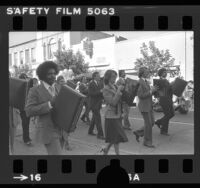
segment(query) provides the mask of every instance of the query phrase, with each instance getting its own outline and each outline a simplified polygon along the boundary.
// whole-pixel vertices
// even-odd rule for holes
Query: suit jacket
[[[89,84],[88,90],[90,99],[90,105],[92,110],[99,110],[101,109],[103,96],[102,92],[100,91],[101,89],[100,83],[97,87],[97,85],[94,81],[93,79]]]
[[[121,98],[122,94],[121,92],[117,92],[117,89],[116,89],[109,85],[105,85],[107,86],[104,86],[103,91],[103,95],[106,105],[105,114],[105,118],[121,118],[122,114],[122,103]]]
[[[37,86],[30,89],[25,109],[26,113],[28,117],[37,116],[38,116],[38,122],[36,134],[36,140],[41,143],[46,144],[50,143],[52,139],[61,137],[60,136],[60,132],[61,130],[55,126],[52,120],[51,115],[51,110],[48,104],[48,101],[51,101],[53,97],[52,96],[49,92],[44,86],[42,82],[41,84]],[[55,84],[56,94],[58,94],[58,89]]]
[[[139,99],[138,106],[139,110],[142,112],[148,112],[152,111],[153,106],[152,103],[152,94],[150,92],[150,85],[144,81],[144,80],[140,78],[139,81],[139,86],[137,94]]]
[[[172,91],[172,87],[167,79],[162,79],[162,83],[163,83],[162,87],[159,91],[158,89],[158,96],[161,97],[172,98],[173,92]]]

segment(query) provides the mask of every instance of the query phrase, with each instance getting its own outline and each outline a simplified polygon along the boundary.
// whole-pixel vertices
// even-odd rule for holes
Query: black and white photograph
[[[67,32],[61,31],[53,32],[9,32],[9,136],[9,155],[133,155],[194,155],[194,149],[194,31],[97,31],[93,32],[83,31],[71,31]]]

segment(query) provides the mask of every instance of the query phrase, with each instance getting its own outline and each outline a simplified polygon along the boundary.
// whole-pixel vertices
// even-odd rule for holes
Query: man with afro
[[[48,155],[61,155],[62,153],[61,144],[60,146],[61,131],[58,127],[57,128],[52,120],[51,114],[52,110],[53,109],[55,104],[55,100],[59,90],[58,89],[55,83],[56,79],[56,74],[57,76],[59,72],[57,64],[51,61],[46,61],[39,65],[36,71],[37,75],[40,80],[40,85],[34,87],[30,89],[28,96],[27,103],[25,109],[27,116],[31,117],[36,116],[38,116],[38,124],[36,130],[36,141],[44,145],[47,151]]]

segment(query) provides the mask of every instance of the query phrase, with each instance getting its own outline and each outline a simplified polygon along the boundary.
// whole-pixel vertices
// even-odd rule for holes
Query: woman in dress
[[[104,155],[107,155],[112,145],[114,145],[115,152],[118,156],[119,154],[119,143],[128,141],[128,139],[126,135],[122,126],[122,100],[121,102],[122,90],[125,88],[122,85],[118,87],[115,84],[117,76],[117,73],[113,70],[107,70],[104,76],[104,81],[103,96],[106,104],[105,117],[105,142],[108,143],[106,147],[102,149]]]

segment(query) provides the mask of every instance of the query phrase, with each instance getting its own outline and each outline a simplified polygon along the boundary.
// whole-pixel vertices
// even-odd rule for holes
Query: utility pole
[[[187,58],[186,60],[187,56],[187,52],[186,47],[187,49],[186,40],[186,31],[185,34],[185,81],[186,79],[187,64]]]

